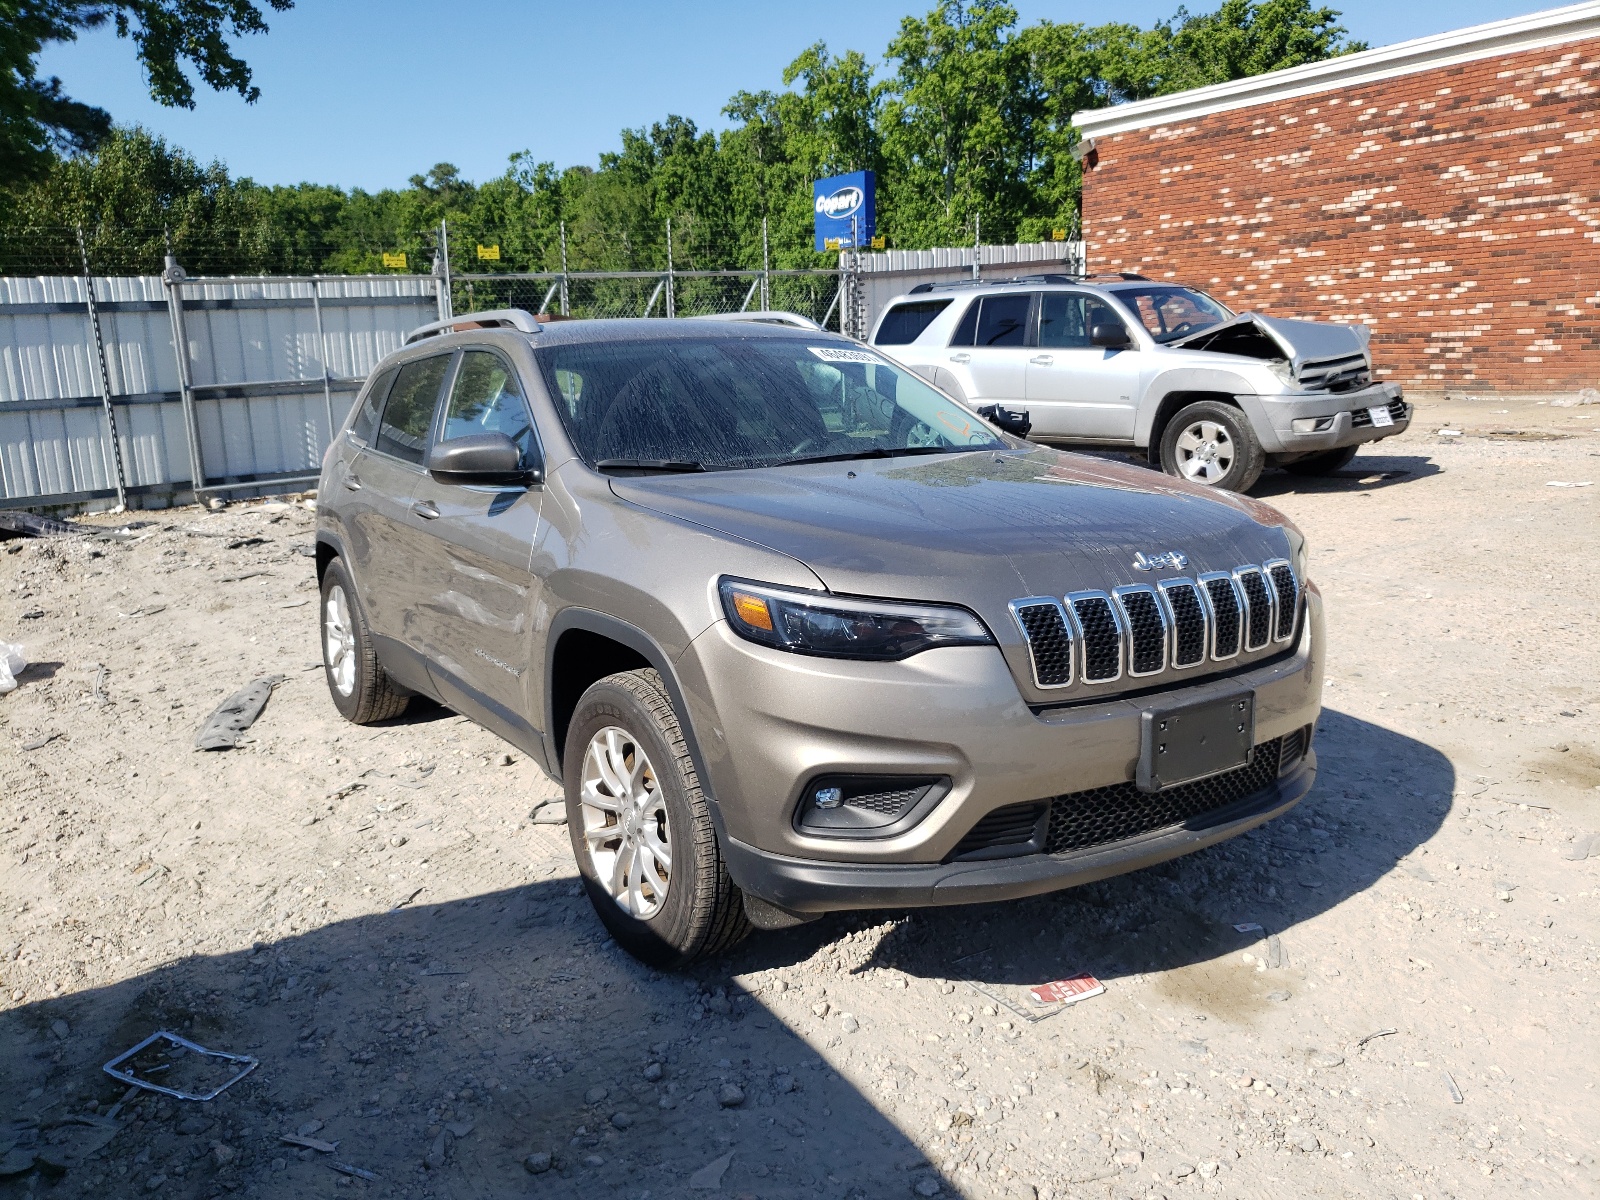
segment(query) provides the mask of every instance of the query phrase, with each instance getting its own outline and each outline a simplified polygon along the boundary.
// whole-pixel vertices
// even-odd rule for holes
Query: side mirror
[[[1031,418],[1026,410],[1013,410],[1004,408],[998,405],[987,405],[976,409],[977,415],[1006,432],[1020,438],[1026,438],[1031,429]]]
[[[498,431],[461,437],[436,443],[429,452],[426,466],[431,475],[442,482],[460,484],[481,484],[528,485],[542,482],[542,469],[531,469],[521,466],[521,452],[508,436]]]
[[[1090,336],[1091,346],[1116,349],[1130,348],[1134,344],[1125,327],[1119,323],[1103,323],[1092,326]]]

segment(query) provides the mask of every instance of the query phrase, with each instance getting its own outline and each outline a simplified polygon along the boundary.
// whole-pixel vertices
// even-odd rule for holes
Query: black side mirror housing
[[[996,404],[979,407],[975,410],[980,417],[1008,433],[1020,438],[1026,438],[1031,429],[1031,418],[1026,410],[1015,410],[1007,409]]]
[[[446,483],[492,485],[531,485],[543,482],[543,469],[524,467],[521,462],[521,452],[508,436],[499,432],[486,432],[435,443],[428,455],[427,469],[434,478]]]
[[[1094,347],[1121,349],[1132,347],[1133,343],[1125,327],[1119,323],[1102,323],[1091,326],[1090,341]]]

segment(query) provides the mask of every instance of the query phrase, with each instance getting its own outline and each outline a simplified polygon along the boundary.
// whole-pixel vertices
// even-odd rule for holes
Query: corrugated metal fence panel
[[[869,332],[882,310],[894,297],[921,283],[949,283],[972,278],[973,247],[948,247],[924,250],[894,250],[860,255],[861,292],[865,318],[862,325]],[[1083,242],[1049,242],[977,246],[980,274],[1001,277],[1013,273],[1002,270],[1011,264],[1023,269],[1015,273],[1055,270],[1071,272],[1083,270]],[[848,267],[847,255],[841,255],[841,269]]]
[[[437,317],[436,284],[428,277],[336,277],[318,279],[198,279],[183,284],[189,362],[205,471],[210,482],[316,472],[333,427],[343,422],[360,382],[383,356],[402,345],[406,332]],[[100,376],[81,277],[0,278],[0,502],[111,492],[117,484],[100,396]],[[94,280],[127,484],[131,489],[189,483],[189,463],[166,288],[159,276]],[[206,395],[210,387],[249,389],[264,384],[289,385],[281,395]],[[324,371],[333,380],[324,394]]]

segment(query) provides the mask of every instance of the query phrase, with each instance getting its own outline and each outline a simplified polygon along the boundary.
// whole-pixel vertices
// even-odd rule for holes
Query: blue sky
[[[262,183],[322,182],[371,189],[403,185],[409,176],[443,160],[455,163],[468,178],[482,180],[502,173],[509,155],[525,148],[562,166],[591,162],[618,143],[618,131],[678,112],[705,128],[722,128],[721,107],[736,90],[779,89],[782,70],[805,47],[821,39],[836,51],[859,49],[877,62],[903,15],[931,8],[931,0],[806,0],[782,5],[755,0],[698,0],[694,3],[603,0],[558,4],[537,0],[431,0],[301,0],[294,11],[270,16],[271,33],[239,44],[263,93],[256,105],[201,89],[194,112],[161,108],[150,100],[130,45],[106,30],[45,51],[40,73],[60,76],[69,95],[107,108],[119,122],[143,124],[206,160],[215,158]],[[1535,0],[1456,0],[1450,5],[1402,4],[1389,0],[1331,0],[1353,35],[1376,46],[1550,7]],[[1014,0],[1024,20],[1151,22],[1172,14],[1178,0],[1122,0],[1114,5]],[[1192,10],[1209,12],[1216,4],[1190,0]]]

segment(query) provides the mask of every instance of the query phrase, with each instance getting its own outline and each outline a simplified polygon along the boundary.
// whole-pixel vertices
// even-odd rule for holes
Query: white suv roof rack
[[[522,333],[533,334],[542,332],[542,327],[533,315],[525,310],[508,308],[466,314],[426,324],[410,331],[404,339],[407,345],[431,336],[439,336],[453,332],[492,328],[508,328]]]

